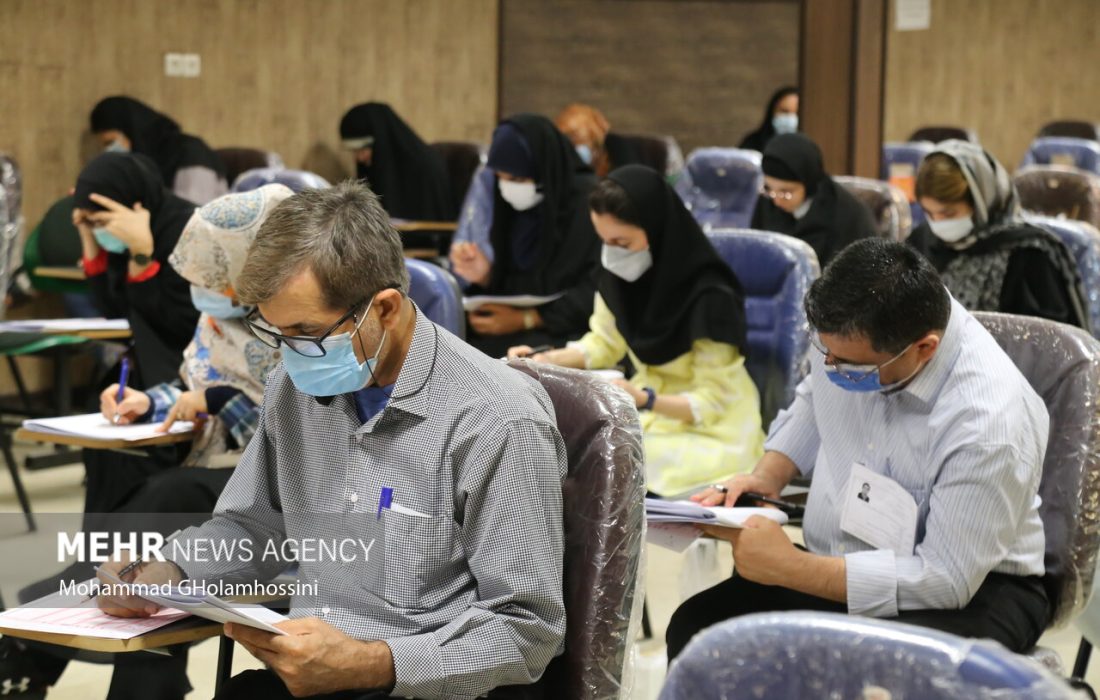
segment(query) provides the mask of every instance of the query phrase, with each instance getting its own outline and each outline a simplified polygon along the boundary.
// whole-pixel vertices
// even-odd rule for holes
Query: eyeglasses
[[[783,191],[771,190],[765,186],[760,189],[760,194],[772,200],[777,200],[790,201],[795,197],[795,193],[790,191]]]
[[[822,343],[818,334],[812,334],[810,338],[811,343],[825,358],[826,364],[830,365],[835,371],[849,381],[855,383],[861,382],[888,365],[894,362],[907,352],[915,343],[911,343],[890,359],[876,366],[868,365],[862,365],[834,362],[830,363],[828,359],[831,353]]]
[[[290,336],[279,333],[276,328],[269,323],[260,315],[258,307],[254,307],[250,313],[245,317],[245,323],[250,331],[256,338],[269,347],[277,349],[281,344],[285,344],[288,348],[301,355],[308,357],[323,357],[327,351],[323,343],[335,330],[350,318],[354,318],[357,311],[366,303],[362,301],[353,306],[331,326],[319,336]],[[365,313],[363,319],[356,322],[356,331],[366,317]]]

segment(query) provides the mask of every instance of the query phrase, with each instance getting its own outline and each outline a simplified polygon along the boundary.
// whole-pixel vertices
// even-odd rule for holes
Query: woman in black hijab
[[[107,318],[128,317],[132,331],[136,366],[131,381],[139,387],[171,381],[177,376],[184,348],[190,343],[199,315],[191,301],[189,283],[177,274],[167,261],[196,206],[165,190],[154,162],[141,155],[105,152],[89,163],[79,176],[75,186],[73,219],[82,241],[85,268],[93,301]]]
[[[560,296],[553,301],[529,309],[501,303],[486,304],[469,313],[468,342],[496,357],[514,345],[560,344],[580,336],[587,327],[595,291],[594,272],[598,264],[599,244],[588,215],[587,198],[597,178],[581,160],[570,141],[545,117],[523,113],[503,120],[494,132],[487,165],[497,174],[490,239],[495,256],[491,264],[475,243],[459,243],[452,247],[451,258],[454,272],[470,283],[467,295],[514,295]]]
[[[774,136],[781,134],[798,132],[799,123],[798,116],[799,96],[798,89],[792,86],[785,86],[776,91],[769,100],[761,123],[758,128],[744,137],[738,148],[763,151]]]
[[[365,181],[380,198],[382,205],[392,218],[416,221],[455,221],[457,213],[453,207],[447,171],[442,158],[413,131],[387,104],[371,102],[355,106],[345,114],[340,123],[340,135],[344,146],[355,153],[358,178]]]
[[[116,96],[102,99],[91,112],[91,129],[107,151],[134,152],[150,157],[159,169],[162,179],[177,196],[201,206],[228,191],[224,166],[215,152],[200,138],[182,132],[180,126],[169,117],[130,97]]]
[[[751,228],[787,234],[805,241],[814,249],[822,268],[844,247],[855,240],[876,235],[874,221],[867,207],[829,177],[825,171],[821,151],[814,142],[802,134],[787,134],[774,137],[763,152],[764,191],[759,197],[751,223]]]
[[[602,269],[598,276],[598,292],[588,334],[565,348],[536,354],[534,360],[579,368],[611,368],[627,357],[636,372],[630,380],[615,381],[633,397],[640,411],[645,440],[648,490],[662,496],[678,495],[752,468],[764,450],[758,393],[744,365],[746,322],[742,287],[731,269],[719,256],[681,200],[660,174],[645,166],[632,165],[615,170],[593,190],[590,201],[593,222],[602,245]],[[533,348],[522,346],[509,349],[509,356],[528,356]]]

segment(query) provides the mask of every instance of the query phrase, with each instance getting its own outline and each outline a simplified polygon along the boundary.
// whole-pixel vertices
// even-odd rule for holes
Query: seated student
[[[597,176],[605,177],[610,170],[640,162],[640,154],[630,141],[610,131],[610,124],[602,112],[588,105],[574,103],[567,106],[555,119],[554,124],[574,145],[581,159],[593,169]]]
[[[780,134],[794,133],[798,131],[799,121],[798,115],[799,101],[799,93],[797,88],[792,86],[780,87],[771,97],[766,107],[763,119],[758,128],[744,136],[738,147],[763,152],[773,137]]]
[[[809,290],[805,304],[819,350],[793,404],[772,423],[764,454],[752,474],[737,476],[694,497],[706,505],[732,504],[743,491],[775,496],[795,475],[813,476],[803,526],[806,551],[795,547],[777,523],[763,518],[750,519],[745,530],[709,529],[710,534],[733,542],[734,577],[683,602],[672,618],[667,633],[669,659],[676,657],[695,633],[722,620],[750,613],[802,609],[841,612],[895,620],[965,636],[994,639],[1017,653],[1033,647],[1051,617],[1050,603],[1043,584],[1045,540],[1038,493],[1050,422],[1043,402],[986,329],[950,295],[929,262],[904,244],[873,239],[856,242],[841,252]]]
[[[243,266],[247,247],[270,212],[293,191],[275,183],[250,192],[223,196],[196,211],[171,256],[171,265],[192,284],[192,296],[202,313],[191,343],[186,348],[179,378],[141,391],[127,387],[123,401],[116,404],[118,384],[108,387],[100,397],[102,413],[110,420],[117,414],[120,424],[144,421],[164,422],[165,429],[176,420],[198,420],[200,412],[209,416],[199,424],[198,434],[181,466],[157,472],[113,509],[113,513],[160,514],[194,514],[211,512],[257,426],[265,378],[277,365],[276,351],[255,337],[242,320],[249,309],[234,302],[237,278]],[[118,655],[110,696],[114,700],[126,697],[163,700],[182,698],[191,689],[186,676],[187,645],[173,649],[172,656]],[[37,649],[0,654],[0,680],[29,678],[28,692],[38,693],[55,684],[69,662],[64,653],[54,654]],[[26,602],[56,591],[59,580],[84,580],[94,574],[86,563],[77,563],[62,573],[20,591],[20,600]],[[112,524],[120,522],[104,513],[87,513],[96,531],[114,531]],[[89,472],[88,490],[99,491],[97,481],[107,470]]]
[[[490,237],[495,259],[491,262],[473,241],[454,244],[450,257],[454,272],[469,283],[468,295],[563,295],[559,299],[535,308],[520,308],[502,304],[486,304],[468,315],[468,342],[496,358],[515,345],[559,345],[584,333],[594,297],[594,274],[599,259],[599,240],[593,231],[586,200],[596,180],[590,169],[582,162],[568,140],[544,117],[522,113],[502,121],[494,132],[487,165],[495,171],[497,180]]]
[[[615,381],[630,394],[640,410],[645,443],[648,490],[663,497],[679,494],[750,469],[762,454],[763,439],[758,393],[744,365],[746,323],[741,285],[729,266],[720,258],[676,193],[655,170],[642,166],[628,166],[614,171],[596,187],[590,198],[593,223],[603,244],[602,263],[590,332],[567,347],[533,355],[534,360],[578,368],[609,368],[627,356],[636,372],[630,381]],[[532,350],[528,345],[510,349],[509,357],[527,356]]]
[[[107,151],[134,152],[147,156],[155,161],[163,180],[176,195],[195,204],[203,204],[227,192],[228,188],[224,166],[217,154],[200,138],[183,132],[174,120],[133,98],[122,96],[113,96],[101,100],[90,114],[91,130]]]
[[[402,698],[517,697],[516,685],[534,683],[561,649],[564,635],[562,485],[568,462],[549,397],[536,381],[479,352],[427,320],[407,296],[408,280],[400,243],[376,197],[362,184],[346,183],[330,189],[302,191],[284,202],[265,222],[250,249],[236,292],[240,303],[258,306],[248,320],[258,337],[281,349],[283,362],[268,381],[258,430],[217,505],[212,521],[180,534],[167,562],[148,561],[137,567],[137,582],[271,580],[287,563],[279,557],[261,557],[267,547],[309,538],[375,540],[370,556],[348,563],[324,557],[299,557],[301,581],[319,581],[316,595],[293,596],[287,637],[230,624],[227,632],[268,666],[233,678],[217,698],[277,699],[355,690],[339,697],[358,698],[374,691]],[[196,542],[236,541],[252,555],[205,562],[185,557]],[[147,615],[143,604],[124,596],[103,597],[100,606],[119,615]],[[334,523],[313,516],[341,513]]]
[[[378,195],[385,210],[392,218],[419,221],[452,221],[456,219],[446,167],[441,157],[402,120],[387,103],[370,102],[355,106],[343,116],[339,128],[342,144],[355,154],[357,177],[365,182]]]
[[[926,214],[926,221],[914,231],[907,241],[930,259],[953,296],[969,310],[997,311],[1045,318],[1085,328],[1087,319],[1076,263],[1056,235],[1022,221],[1016,190],[1006,169],[978,144],[956,140],[944,141],[923,161],[915,182],[918,199]]]
[[[825,171],[821,151],[814,142],[800,133],[778,135],[770,140],[763,154],[764,190],[758,200],[751,222],[751,228],[787,234],[805,241],[813,248],[823,268],[833,256],[854,240],[875,236],[875,226],[871,213],[866,206],[833,180]]]

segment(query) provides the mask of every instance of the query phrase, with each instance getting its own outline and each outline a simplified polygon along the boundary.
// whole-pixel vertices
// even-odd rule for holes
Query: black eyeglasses
[[[258,307],[254,307],[252,311],[245,317],[246,326],[256,338],[269,347],[277,349],[281,343],[300,355],[311,357],[323,357],[327,351],[322,342],[350,318],[354,318],[357,311],[365,304],[361,302],[353,306],[331,326],[319,336],[289,336],[280,333],[260,315]],[[362,321],[356,323],[356,330]]]

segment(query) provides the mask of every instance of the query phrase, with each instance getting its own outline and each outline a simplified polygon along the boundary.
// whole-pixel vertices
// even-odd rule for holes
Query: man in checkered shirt
[[[370,545],[368,554],[352,561],[300,560],[299,581],[317,582],[317,594],[291,597],[291,621],[279,624],[288,637],[231,624],[226,631],[269,667],[233,677],[217,698],[278,698],[322,695],[326,698],[416,697],[425,698],[528,697],[550,660],[561,652],[565,625],[562,585],[563,540],[561,487],[567,460],[549,397],[536,381],[479,352],[426,319],[407,297],[408,277],[399,240],[376,196],[363,185],[347,183],[331,189],[304,191],[283,202],[266,221],[252,245],[236,291],[239,303],[257,306],[247,319],[258,338],[282,349],[283,362],[268,380],[258,429],[208,523],[185,531],[165,551],[170,561],[141,563],[133,580],[142,583],[268,581],[281,573],[287,562],[262,556],[268,546],[311,538],[350,538]],[[180,557],[203,541],[250,543],[251,557]],[[103,596],[99,605],[117,615],[148,615],[139,599]]]

